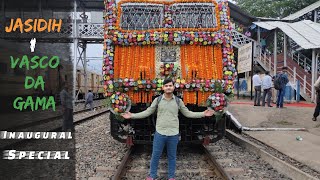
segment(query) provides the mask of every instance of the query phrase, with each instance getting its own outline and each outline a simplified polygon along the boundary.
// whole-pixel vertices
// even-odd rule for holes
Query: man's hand
[[[124,112],[126,113],[121,114],[122,117],[126,119],[130,119],[132,116],[133,115],[129,112]]]
[[[209,116],[209,117],[213,115],[215,112],[214,110],[205,110],[204,113],[205,116]]]

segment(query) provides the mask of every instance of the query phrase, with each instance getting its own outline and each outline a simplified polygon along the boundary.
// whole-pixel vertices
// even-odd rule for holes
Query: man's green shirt
[[[173,99],[178,97],[173,96],[172,99],[168,100],[163,96],[158,105],[157,117],[156,130],[159,134],[169,136],[173,136],[179,134],[179,123],[178,114],[179,110],[185,116],[189,118],[201,118],[205,116],[203,112],[195,112],[189,111],[187,107],[186,107],[181,99],[178,100],[180,100],[179,107],[178,106],[175,99]],[[157,108],[157,99],[158,98],[154,99],[150,107],[148,107],[145,111],[138,113],[132,113],[132,119],[140,119],[145,118],[149,116],[154,113]]]

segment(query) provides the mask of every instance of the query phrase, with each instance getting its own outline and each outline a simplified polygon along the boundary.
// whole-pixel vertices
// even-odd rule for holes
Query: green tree
[[[234,0],[239,7],[244,10],[248,12],[250,14],[259,17],[280,18],[280,19],[285,17],[298,11],[311,4],[319,0],[264,0]]]

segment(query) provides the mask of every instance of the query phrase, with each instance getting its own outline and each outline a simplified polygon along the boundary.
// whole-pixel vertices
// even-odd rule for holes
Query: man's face
[[[162,90],[163,88],[164,93],[173,93],[174,89],[174,86],[172,82],[170,82],[168,83],[163,85]]]

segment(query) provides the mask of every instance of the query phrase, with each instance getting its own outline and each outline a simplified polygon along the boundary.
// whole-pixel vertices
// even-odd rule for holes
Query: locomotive
[[[225,135],[226,123],[226,116],[224,112],[227,96],[233,94],[233,81],[236,75],[234,55],[232,46],[230,16],[227,0],[173,0],[169,1],[139,0],[122,0],[118,2],[114,0],[105,0],[105,20],[103,76],[106,101],[110,108],[111,135],[118,141],[129,144],[151,144],[155,130],[155,125],[157,120],[155,115],[142,119],[136,119],[124,120],[120,114],[129,110],[134,113],[143,111],[150,105],[154,98],[160,95],[163,80],[169,77],[174,79],[175,94],[181,98],[189,110],[197,112],[203,111],[209,107],[220,113],[216,116],[197,119],[190,119],[179,114],[180,143],[189,144],[206,144],[218,141]]]

